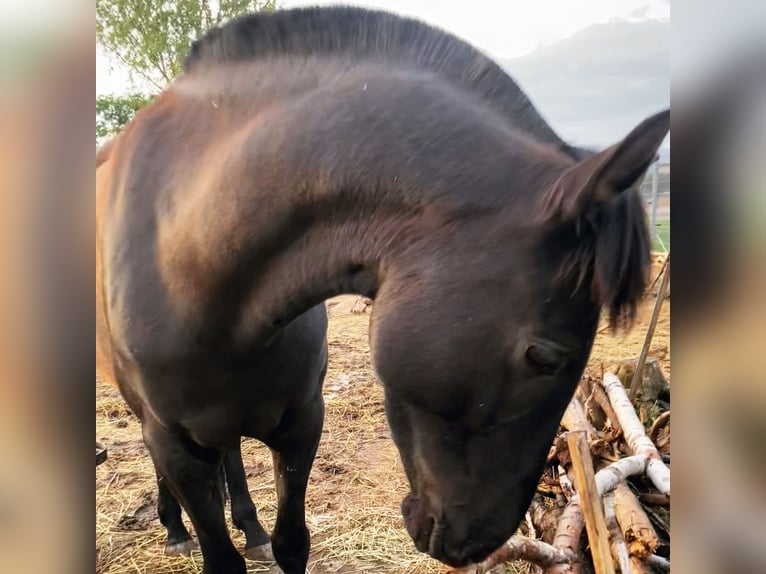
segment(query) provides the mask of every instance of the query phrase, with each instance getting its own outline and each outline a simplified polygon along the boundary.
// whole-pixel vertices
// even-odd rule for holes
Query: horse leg
[[[198,549],[198,544],[193,540],[182,519],[182,510],[181,506],[164,478],[157,471],[158,496],[157,509],[160,521],[167,530],[167,538],[164,553],[169,556],[189,556],[193,550]],[[220,487],[225,500],[226,487],[222,467],[219,473]]]
[[[228,533],[224,515],[223,498],[220,486],[221,451],[202,447],[170,431],[150,419],[142,424],[144,439],[156,466],[178,501],[183,505],[195,528],[203,556],[203,574],[246,574],[245,560],[235,548]]]
[[[246,476],[241,453],[241,444],[239,441],[236,446],[226,450],[224,456],[224,464],[231,503],[232,521],[237,528],[246,534],[245,557],[251,560],[260,561],[273,561],[274,557],[271,549],[270,538],[258,520],[256,508],[249,493]]]
[[[157,509],[160,521],[167,531],[167,540],[164,554],[173,556],[178,555],[188,556],[196,546],[182,520],[182,509],[169,487],[166,480],[157,471],[158,496]]]
[[[271,537],[273,553],[277,563],[285,574],[305,574],[310,545],[310,536],[305,524],[305,494],[309,475],[320,439],[324,413],[324,404],[320,394],[305,409],[286,413],[284,418],[290,421],[282,428],[278,428],[274,438],[270,437],[268,444],[272,451],[278,500],[278,508],[275,526]]]

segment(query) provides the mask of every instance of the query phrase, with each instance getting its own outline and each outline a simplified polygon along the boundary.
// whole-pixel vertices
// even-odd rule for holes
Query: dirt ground
[[[307,496],[307,524],[312,535],[312,551],[309,572],[316,574],[361,572],[431,574],[447,572],[447,568],[417,551],[405,531],[398,507],[406,491],[406,479],[385,420],[382,391],[371,369],[367,336],[369,314],[354,314],[331,307],[329,336],[330,360],[325,386],[326,420],[322,439],[310,480]],[[196,551],[191,558],[163,556],[165,532],[156,515],[156,489],[153,468],[142,442],[139,425],[114,389],[97,381],[96,394],[96,438],[109,447],[109,459],[96,469],[96,572],[102,574],[144,573],[148,574],[201,573],[201,555]],[[276,503],[269,450],[251,439],[243,441],[243,456],[252,495],[265,528],[273,527]],[[602,327],[596,340],[588,367],[595,375],[611,361],[638,356],[656,298],[648,296],[640,310],[637,324],[630,333],[612,336]],[[670,299],[665,300],[655,333],[652,350],[670,381]],[[276,572],[267,565],[250,562],[248,572]],[[244,548],[244,537],[230,525],[235,544]]]

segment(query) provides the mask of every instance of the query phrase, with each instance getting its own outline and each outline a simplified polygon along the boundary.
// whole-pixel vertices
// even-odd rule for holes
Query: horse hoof
[[[198,548],[198,543],[192,540],[185,541],[173,544],[168,543],[165,547],[165,555],[170,556],[190,556],[192,551]]]
[[[261,545],[248,548],[245,549],[245,557],[249,560],[261,562],[274,562],[274,556],[272,551],[271,544],[267,542],[267,543]]]

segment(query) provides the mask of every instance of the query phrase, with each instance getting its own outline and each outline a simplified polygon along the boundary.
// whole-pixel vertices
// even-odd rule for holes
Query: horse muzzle
[[[454,517],[451,522],[445,514],[437,517],[426,502],[410,493],[403,500],[401,509],[406,528],[418,551],[425,553],[437,560],[454,568],[462,567],[467,565],[481,562],[505,541],[489,543],[475,539],[468,534],[469,528],[460,528]]]

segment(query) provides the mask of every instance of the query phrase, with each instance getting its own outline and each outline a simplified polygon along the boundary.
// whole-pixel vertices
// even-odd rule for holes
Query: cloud
[[[593,25],[565,40],[538,49],[523,57],[498,61],[521,85],[541,112],[566,141],[583,145],[605,146],[620,140],[638,123],[647,116],[670,105],[670,22],[653,20],[633,21],[622,20]]]

